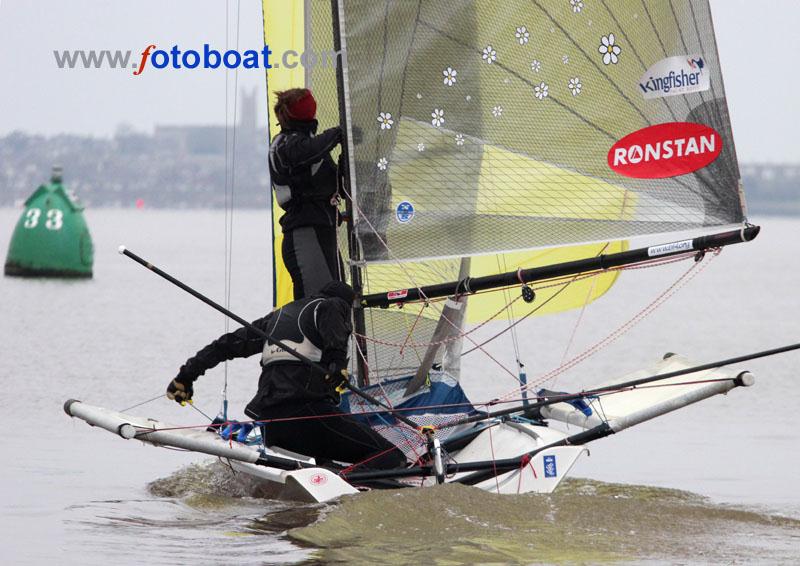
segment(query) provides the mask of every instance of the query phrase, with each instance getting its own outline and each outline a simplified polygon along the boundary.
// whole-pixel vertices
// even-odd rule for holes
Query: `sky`
[[[133,50],[134,62],[145,45],[226,45],[226,17],[229,46],[237,45],[237,6],[239,49],[262,47],[261,0],[135,0],[0,0],[0,137],[16,130],[49,135],[65,133],[110,137],[121,123],[149,133],[156,124],[223,124],[233,111],[234,80],[240,88],[259,88],[262,101],[265,87],[263,71],[241,69],[237,78],[220,70],[202,70],[143,73],[137,78],[128,70],[93,69],[61,70],[54,63],[53,50],[76,49]],[[800,163],[800,150],[795,130],[800,124],[800,73],[796,73],[800,42],[800,0],[711,0],[731,117],[740,162]]]

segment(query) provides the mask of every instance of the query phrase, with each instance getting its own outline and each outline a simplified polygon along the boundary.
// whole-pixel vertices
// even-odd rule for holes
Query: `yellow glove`
[[[192,404],[193,390],[192,382],[187,383],[180,381],[176,378],[171,381],[167,388],[166,396],[171,400],[175,400],[183,407],[187,402]]]
[[[349,380],[349,373],[346,367],[337,372],[333,372],[325,376],[325,380],[340,394],[346,391]]]

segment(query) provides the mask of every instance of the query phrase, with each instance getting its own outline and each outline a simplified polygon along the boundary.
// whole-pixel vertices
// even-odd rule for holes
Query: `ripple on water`
[[[297,563],[313,554],[310,550],[301,548],[286,537],[287,529],[309,524],[317,519],[319,505],[302,505],[256,497],[258,487],[233,475],[228,468],[217,462],[189,466],[169,476],[150,483],[147,490],[155,497],[135,500],[92,501],[67,508],[67,527],[83,536],[69,537],[81,542],[73,548],[67,542],[67,551],[80,553],[87,564],[107,564],[110,555],[116,564],[184,564],[199,561],[205,564],[234,563],[238,564]]]
[[[727,506],[716,505],[701,496],[677,490],[603,483],[586,480],[567,480],[558,492],[549,496],[534,495],[502,496],[459,485],[447,485],[438,488],[375,492],[344,498],[317,523],[290,531],[291,538],[320,549],[314,557],[326,562],[393,563],[430,562],[436,564],[485,563],[667,562],[720,563],[768,560],[772,563],[795,564],[800,557],[796,542],[800,534],[800,521]]]
[[[456,484],[434,488],[378,491],[349,496],[331,504],[302,504],[258,497],[261,488],[217,462],[190,466],[147,486],[154,498],[124,501],[95,501],[69,509],[72,528],[91,529],[99,536],[80,537],[83,556],[105,556],[111,548],[117,563],[140,563],[144,554],[149,562],[166,564],[191,562],[252,564],[305,562],[312,563],[401,564],[427,562],[435,564],[492,563],[646,563],[650,564],[760,562],[795,564],[800,560],[796,542],[800,536],[800,520],[710,502],[707,498],[685,491],[574,479],[565,481],[557,493],[548,496],[536,495],[502,496]]]

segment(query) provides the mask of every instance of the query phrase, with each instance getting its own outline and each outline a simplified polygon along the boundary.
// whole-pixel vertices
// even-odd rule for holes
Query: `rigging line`
[[[230,69],[226,67],[225,70],[225,204],[225,228],[223,232],[225,240],[224,258],[222,266],[223,274],[223,290],[224,296],[228,297],[228,184],[231,178],[227,171],[230,171],[230,145],[228,142],[228,130],[230,127],[230,103],[228,99]],[[225,8],[225,50],[227,51],[230,47],[230,18],[227,0],[224,4]],[[224,330],[226,334],[230,329],[230,322],[227,316],[222,316]],[[225,375],[227,380],[228,370],[228,363],[226,359],[225,364]]]
[[[591,298],[596,288],[597,279],[596,278],[591,281],[591,284],[585,300],[575,324],[573,328],[568,341],[561,358],[560,365],[562,365],[566,362],[568,353],[572,346],[584,316],[586,308],[591,301]],[[554,380],[553,385],[555,386],[556,381]]]
[[[576,280],[578,276],[574,276],[572,280],[563,282],[562,287],[547,299],[536,306],[513,323],[510,327],[516,326],[553,300],[564,291]],[[460,355],[463,357],[479,349],[500,336],[506,333],[509,329],[504,329],[493,336]],[[474,344],[476,343],[471,340]]]
[[[189,406],[209,420],[209,421],[213,422],[214,419],[208,415],[200,409],[193,403],[189,403]]]
[[[232,281],[232,261],[233,239],[235,182],[236,160],[237,121],[238,107],[238,66],[234,71],[234,81],[233,90],[234,100],[233,107],[232,140],[230,151],[230,212],[228,216],[228,204],[227,197],[225,202],[226,214],[226,265],[225,269],[226,275],[225,297],[226,307],[230,310]],[[241,0],[237,1],[236,29],[236,49],[238,52],[240,41],[240,28]],[[227,406],[228,384],[228,365],[226,360],[224,375],[223,402]],[[226,332],[229,328],[230,319],[225,316]],[[227,144],[227,133],[228,127],[226,122],[226,156],[228,151]],[[226,23],[228,14],[228,7],[226,2]],[[226,44],[227,40],[228,28],[226,24]],[[227,123],[228,109],[226,105],[226,121]],[[228,91],[226,81],[226,104]],[[228,174],[226,159],[226,177]],[[226,198],[228,194],[226,190]]]
[[[224,261],[223,266],[224,296],[228,296],[228,284],[229,282],[227,270],[228,262],[228,224],[229,172],[230,165],[229,160],[229,77],[230,69],[226,66],[224,77],[225,99],[225,165],[224,194]],[[225,15],[225,49],[228,50],[230,46],[229,41],[229,9],[227,1],[224,3]],[[224,360],[224,372],[223,401],[226,395],[228,372],[228,361]],[[229,318],[223,314],[223,325],[224,331],[227,335],[230,329]]]
[[[660,295],[630,319],[605,337],[583,352],[570,360],[565,364],[535,379],[530,383],[529,387],[537,386],[576,366],[618,339],[653,312],[705,269],[718,254],[718,252],[710,257],[709,261],[703,264],[695,263]],[[503,397],[516,394],[515,390]]]
[[[394,255],[383,238],[377,232],[367,216],[364,215],[357,203],[353,201],[349,194],[347,196],[351,199],[354,209],[358,210],[360,216],[375,233],[377,239],[386,250],[388,255],[392,258],[401,269],[406,276],[418,290],[420,295],[424,297],[421,287],[417,285],[413,277],[406,268]],[[511,376],[519,382],[519,377],[493,356],[479,345],[471,338],[466,337],[472,343]],[[434,310],[437,310],[440,317],[453,327],[460,330],[460,327],[456,325],[444,315],[443,310],[433,303]]]
[[[606,269],[582,274],[557,277],[550,280],[551,284],[535,286],[534,291],[563,286],[568,278],[570,283],[593,278],[605,273],[647,269],[684,261],[694,258],[695,253],[688,253],[667,259],[658,259],[645,261],[640,264],[634,264]],[[507,309],[504,304],[499,310],[482,322],[468,331],[460,333],[456,336],[447,338],[434,342],[412,342],[415,347],[425,347],[436,344],[445,344],[472,334],[502,314]],[[359,335],[368,341],[387,346],[398,348],[403,344],[399,342],[392,342],[363,335]],[[474,295],[497,292],[512,288],[512,286],[501,287],[501,288],[478,291],[472,294]],[[522,296],[518,296],[511,300],[512,304],[520,300]],[[447,299],[435,299],[428,301],[431,303],[443,301]],[[507,329],[495,335],[493,339],[505,333]],[[409,305],[417,304],[421,301],[410,301]]]
[[[590,274],[577,274],[573,276],[568,280],[558,284],[539,287],[535,288],[538,289],[563,285],[563,287],[556,292],[550,297],[526,314],[520,319],[509,325],[513,333],[515,326],[524,320],[553,300],[561,293],[567,289],[572,283],[581,280],[594,278],[604,273],[612,271],[621,271],[624,267],[602,271],[598,271]],[[508,331],[508,329],[496,334],[480,345],[484,345]],[[607,248],[611,242],[604,244],[604,246],[596,256],[600,256]],[[462,354],[462,358],[476,349],[473,348]],[[517,297],[511,303],[515,302],[521,297]],[[494,318],[499,315],[499,313],[491,317]],[[567,279],[565,277],[558,279]]]
[[[695,262],[692,266],[655,299],[633,317],[601,340],[568,362],[572,364],[568,368],[563,365],[542,376],[528,383],[527,389],[537,386],[583,361],[604,347],[617,339],[645,317],[679,289],[683,284],[676,288],[680,281],[689,275],[699,264]],[[517,390],[513,390],[508,393],[499,398],[504,399],[516,394]],[[503,333],[501,332],[488,340],[494,340]],[[522,320],[530,316],[531,312],[524,316]],[[628,328],[622,331],[629,324]],[[641,318],[637,319],[641,314]]]
[[[586,308],[591,301],[591,298],[597,286],[597,278],[592,278],[587,295],[581,309],[566,346],[562,355],[561,364],[565,362],[569,351],[572,345],[586,310]],[[612,242],[607,242],[597,255],[602,255]],[[622,214],[624,214],[624,204],[623,206],[623,210]]]
[[[538,386],[576,366],[617,340],[659,307],[676,292],[681,288],[699,272],[685,279],[697,265],[693,265],[662,294],[622,325],[602,339],[565,363],[531,381],[530,387]],[[510,392],[506,395],[514,394],[517,392]]]
[[[226,307],[230,309],[232,269],[233,233],[234,217],[234,204],[235,188],[236,158],[238,107],[238,81],[239,71],[238,67],[234,71],[234,81],[233,126],[232,131],[230,183],[230,213],[229,236],[228,242],[230,247],[228,255],[228,283],[226,301]],[[238,0],[237,5],[236,30],[236,50],[239,51],[240,39],[240,30],[241,0]]]
[[[503,289],[504,298],[506,302],[505,308],[508,315],[509,327],[510,332],[511,332],[512,344],[514,350],[515,360],[519,370],[522,370],[522,365],[517,334],[514,326],[512,323],[516,321],[513,309],[513,305],[516,299],[512,300],[510,296],[510,286]],[[501,272],[507,272],[507,265],[505,255],[496,255],[498,270]]]
[[[150,399],[141,402],[126,408],[117,411],[123,413],[130,410],[152,402],[166,396],[162,393]]]
[[[372,369],[373,367],[379,376],[381,371],[379,352],[377,343],[372,343],[373,351],[373,358]],[[370,274],[368,269],[363,269],[362,273],[364,277],[367,289],[370,289]],[[374,309],[370,309],[369,313],[371,329],[376,329],[374,313]],[[365,364],[370,358],[364,357]],[[355,340],[357,349],[361,347],[356,343],[359,341]],[[369,346],[365,344],[365,348],[368,350]]]

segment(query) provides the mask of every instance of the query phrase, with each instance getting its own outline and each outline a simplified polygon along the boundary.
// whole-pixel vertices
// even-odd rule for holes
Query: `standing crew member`
[[[277,201],[285,213],[280,219],[283,234],[282,255],[284,263],[292,278],[295,300],[314,295],[328,282],[343,280],[343,268],[336,244],[337,214],[336,194],[337,190],[337,167],[330,155],[330,151],[343,140],[341,127],[330,128],[317,136],[316,101],[308,89],[296,88],[277,93],[277,102],[273,107],[282,131],[272,140],[269,152],[269,169]]]
[[[369,460],[365,465],[372,468],[396,468],[406,464],[404,454],[371,428],[338,408],[339,398],[337,387],[347,378],[348,346],[351,331],[351,311],[355,296],[352,288],[343,282],[330,282],[323,286],[319,295],[292,302],[255,321],[253,325],[329,370],[327,374],[319,372],[245,327],[224,335],[202,349],[185,363],[167,389],[167,396],[181,403],[192,399],[194,381],[207,370],[225,360],[250,356],[260,352],[262,369],[257,393],[244,410],[247,415],[256,420],[289,419],[265,424],[262,429],[266,443],[322,460],[335,460],[353,463]]]

